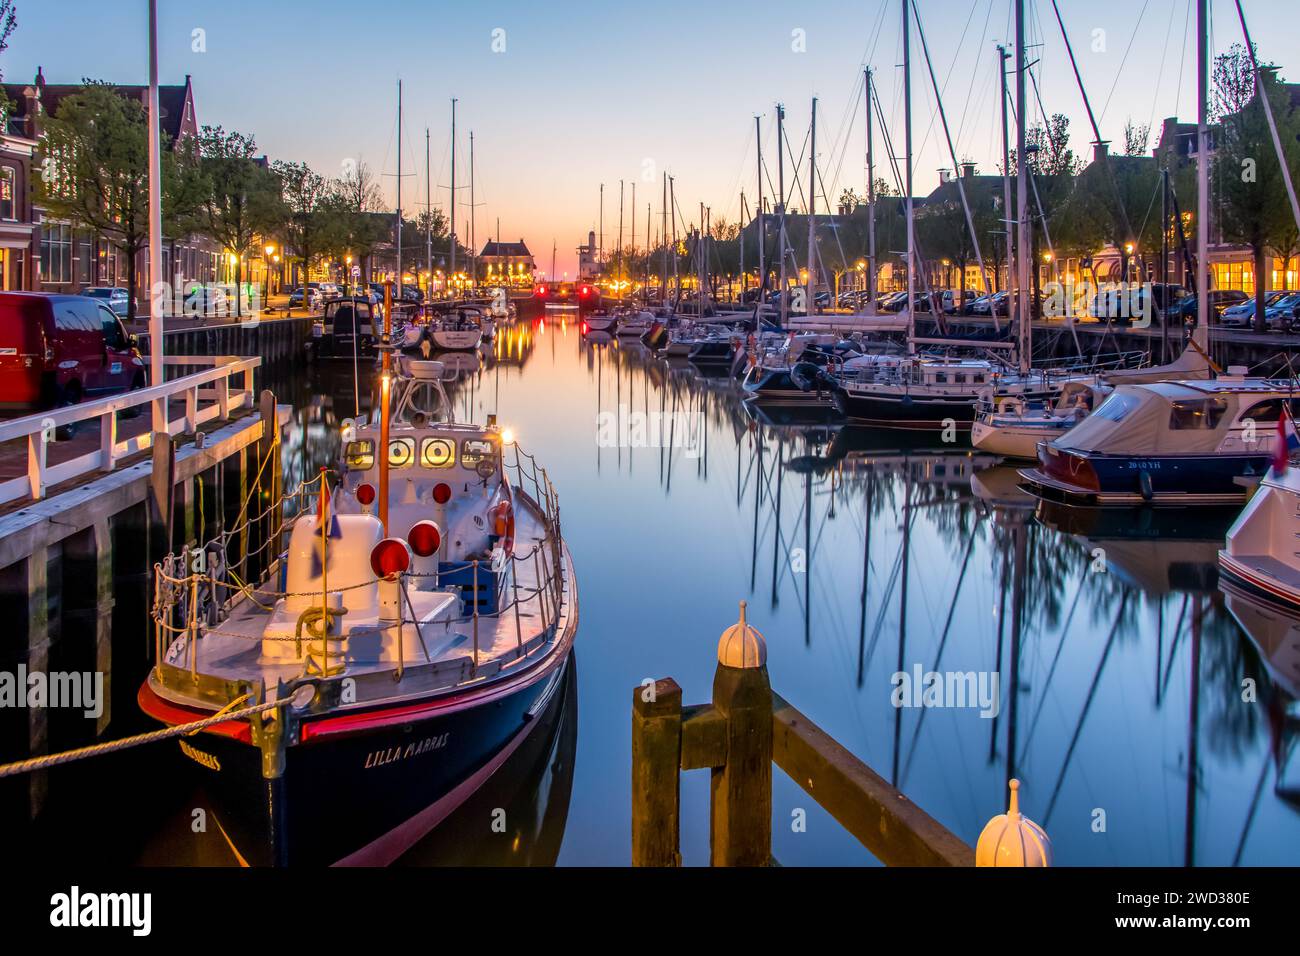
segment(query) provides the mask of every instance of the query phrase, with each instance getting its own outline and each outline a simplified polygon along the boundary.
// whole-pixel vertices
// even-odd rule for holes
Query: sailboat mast
[[[1007,105],[1008,95],[1006,75],[1006,62],[1010,55],[1002,44],[997,47],[999,62],[999,79],[1001,103],[1001,117],[1003,177],[1003,210],[1002,217],[1005,242],[1005,250],[1008,302],[1012,302],[1011,291],[1015,285],[1013,281],[1014,239],[1010,221],[1012,203]]]
[[[455,195],[456,187],[456,107],[457,99],[452,97],[451,104],[451,178],[449,207],[450,211],[450,262],[448,274],[449,283],[454,276],[456,269],[456,248],[457,244],[456,231],[456,199]]]
[[[1198,99],[1197,124],[1197,164],[1196,265],[1197,321],[1192,340],[1204,354],[1209,352],[1208,306],[1209,281],[1208,255],[1209,207],[1208,60],[1208,0],[1197,0],[1197,53]]]
[[[788,314],[788,297],[785,246],[786,241],[785,222],[784,161],[783,127],[784,111],[783,105],[777,104],[778,186],[779,228],[778,244],[780,299],[780,324],[783,329],[786,325]]]
[[[761,129],[761,120],[760,116],[755,116],[755,124],[757,151],[757,173],[758,187],[757,210],[758,222],[757,233],[758,255],[759,289],[758,301],[761,307],[763,300],[763,291],[766,287],[767,272],[765,258],[765,228],[763,186],[763,175]]]
[[[806,315],[812,316],[815,312],[816,262],[815,221],[816,157],[816,122],[817,100],[815,96],[812,100],[812,108],[810,124],[809,203],[807,211],[808,225],[808,237],[806,261],[808,269]]]
[[[1030,369],[1032,354],[1031,334],[1030,273],[1030,224],[1028,216],[1028,186],[1026,142],[1026,126],[1028,114],[1026,102],[1025,27],[1024,0],[1015,0],[1016,30],[1017,185],[1017,266],[1018,288],[1016,297],[1019,337],[1019,371],[1026,374]]]
[[[907,308],[908,312],[908,354],[915,354],[915,240],[913,214],[912,104],[911,99],[909,6],[912,0],[903,0],[902,11],[903,45],[905,162],[904,186],[905,190]]]
[[[398,88],[397,171],[396,206],[396,270],[399,302],[401,299],[402,277],[402,201],[401,197],[402,177],[402,81],[398,80]]]
[[[636,207],[636,184],[634,179],[632,185],[631,202],[629,207],[630,211],[631,231],[630,248],[632,259],[631,274],[635,279],[636,243],[635,245]]]
[[[597,260],[598,264],[603,264],[603,184],[601,182],[599,192],[599,208],[598,231],[598,247]]]
[[[668,210],[668,179],[666,171],[663,175],[663,195],[661,203],[661,213],[662,223],[661,227],[662,255],[661,281],[660,285],[661,297],[661,304],[666,306],[667,275],[668,269],[668,237],[667,232]]]
[[[432,280],[433,276],[432,261],[432,228],[431,205],[431,174],[430,151],[430,131],[426,126],[426,297],[427,301],[432,301]]]
[[[477,212],[474,208],[474,131],[469,129],[469,288],[474,289],[478,284],[478,244],[474,229],[478,216],[473,214]]]
[[[620,179],[620,199],[619,220],[618,243],[616,254],[616,272],[618,280],[621,283],[623,276],[623,233],[624,221],[623,217],[624,209],[624,180]]]
[[[875,314],[876,290],[876,251],[873,128],[871,103],[872,97],[872,71],[869,67],[864,73],[864,82],[868,213],[868,269],[867,284],[868,298],[867,311],[871,314]]]

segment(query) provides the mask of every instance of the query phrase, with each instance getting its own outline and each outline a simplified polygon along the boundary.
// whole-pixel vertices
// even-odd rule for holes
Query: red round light
[[[384,578],[396,576],[406,572],[410,565],[411,553],[406,542],[398,538],[384,538],[373,548],[370,558],[372,569],[377,577]]]
[[[413,525],[407,536],[407,540],[415,554],[422,557],[427,557],[437,552],[440,546],[441,535],[438,526],[431,520],[422,520]]]
[[[363,483],[356,488],[355,496],[358,502],[364,506],[369,506],[375,501],[376,495],[376,491],[374,487],[367,483]]]
[[[438,504],[446,504],[450,499],[452,495],[452,488],[446,483],[438,483],[433,490],[433,495],[434,501]]]

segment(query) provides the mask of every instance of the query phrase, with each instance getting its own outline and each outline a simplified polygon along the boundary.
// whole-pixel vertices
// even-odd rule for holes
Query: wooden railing
[[[0,422],[0,443],[26,440],[27,474],[0,482],[0,504],[26,499],[38,500],[44,497],[49,487],[97,472],[112,472],[119,460],[153,447],[153,429],[149,428],[125,440],[118,437],[118,413],[138,408],[146,416],[155,401],[162,405],[168,436],[195,432],[201,424],[214,420],[227,420],[233,411],[254,406],[254,370],[261,365],[261,357],[242,358],[231,356],[172,356],[165,359],[166,366],[213,366],[202,371],[181,376],[158,385]],[[62,427],[98,420],[100,441],[98,449],[54,465],[47,462],[48,447]],[[183,413],[173,418],[168,408],[170,400],[179,398],[184,400]],[[242,376],[232,389],[231,377]]]
[[[632,734],[632,860],[633,866],[680,866],[680,772],[694,770],[710,770],[710,861],[712,866],[762,866],[771,864],[772,768],[775,764],[886,866],[975,866],[975,851],[773,691],[764,665],[730,666],[720,661],[715,674],[712,703],[683,706],[680,686],[670,678],[644,682],[633,691]]]

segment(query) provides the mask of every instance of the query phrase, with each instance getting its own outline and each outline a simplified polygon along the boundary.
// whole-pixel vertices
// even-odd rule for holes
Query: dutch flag
[[[1291,454],[1300,448],[1300,436],[1297,432],[1297,428],[1288,408],[1288,403],[1284,401],[1282,407],[1282,412],[1278,421],[1278,438],[1275,449],[1273,467],[1276,474],[1280,475],[1285,473],[1289,466],[1289,459]]]

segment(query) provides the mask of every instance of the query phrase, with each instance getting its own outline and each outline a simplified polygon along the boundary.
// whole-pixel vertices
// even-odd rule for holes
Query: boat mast
[[[660,291],[661,305],[667,306],[666,298],[668,265],[668,236],[667,232],[668,218],[668,179],[666,171],[663,175],[663,193],[661,203],[661,225],[662,261]]]
[[[782,328],[786,327],[788,315],[788,297],[785,250],[786,246],[785,215],[783,124],[784,120],[784,106],[777,103],[778,178],[779,233],[778,244],[780,299],[780,324]]]
[[[399,301],[401,297],[402,275],[402,204],[401,196],[402,174],[402,82],[399,78],[398,85],[398,105],[397,118],[398,122],[397,137],[397,176],[396,199],[396,270],[399,293]]]
[[[597,264],[603,264],[603,183],[601,183],[599,193],[598,247],[597,260]]]
[[[455,183],[456,157],[455,143],[456,137],[456,98],[451,99],[451,162],[450,211],[450,262],[448,274],[449,283],[454,276],[456,267],[456,218],[455,211],[456,207],[455,194],[456,187]]]
[[[809,182],[808,230],[807,267],[808,271],[806,313],[809,317],[815,313],[816,263],[815,228],[816,149],[815,135],[817,99],[813,96],[810,126],[810,141]]]
[[[636,206],[636,184],[634,179],[632,187],[629,218],[631,225],[631,230],[630,247],[632,264],[631,267],[631,273],[634,280],[635,276],[636,246],[635,247]]]
[[[616,253],[616,258],[617,262],[616,271],[620,285],[623,277],[623,222],[624,200],[624,180],[620,179],[620,199],[619,222],[618,245]]]
[[[868,270],[867,283],[868,297],[867,310],[868,314],[876,314],[876,256],[874,166],[871,99],[872,85],[872,70],[869,68],[864,71],[864,88],[865,110],[868,220]]]
[[[431,214],[430,141],[430,131],[426,126],[426,301],[432,301],[432,280],[433,276],[432,261],[432,219]]]
[[[1013,277],[1014,237],[1011,227],[1011,216],[1012,204],[1009,141],[1007,106],[1008,96],[1006,76],[1006,61],[1011,57],[1004,45],[998,45],[1001,107],[1001,120],[1003,167],[1003,211],[1002,218],[1005,246],[1008,303],[1012,302]],[[991,313],[996,311],[991,307]]]
[[[1031,328],[1031,311],[1029,299],[1030,279],[1029,275],[1031,242],[1029,234],[1026,138],[1027,109],[1024,22],[1024,0],[1015,0],[1016,36],[1017,188],[1017,272],[1018,288],[1016,296],[1019,337],[1019,369],[1022,374],[1029,373],[1032,357]]]
[[[474,190],[475,174],[474,151],[474,134],[471,129],[469,136],[470,144],[470,191],[471,195],[470,208],[471,219],[470,224],[470,247],[469,251],[470,265],[470,290],[476,288],[476,270],[477,262],[475,194]]]
[[[904,99],[905,153],[905,167],[904,186],[905,192],[907,305],[908,315],[907,333],[909,354],[915,354],[915,238],[913,216],[913,195],[912,114],[910,68],[910,46],[909,7],[911,0],[902,1]]]
[[[1192,337],[1194,343],[1205,355],[1209,352],[1208,309],[1209,278],[1208,261],[1209,190],[1208,77],[1208,0],[1198,0],[1197,7],[1197,65],[1198,87],[1197,140],[1197,168],[1196,261],[1197,323]]]
[[[757,171],[758,189],[757,210],[758,222],[757,231],[759,284],[758,297],[758,311],[763,304],[767,275],[765,256],[765,227],[763,189],[763,176],[761,130],[761,118],[755,115],[755,124],[757,151]]]

